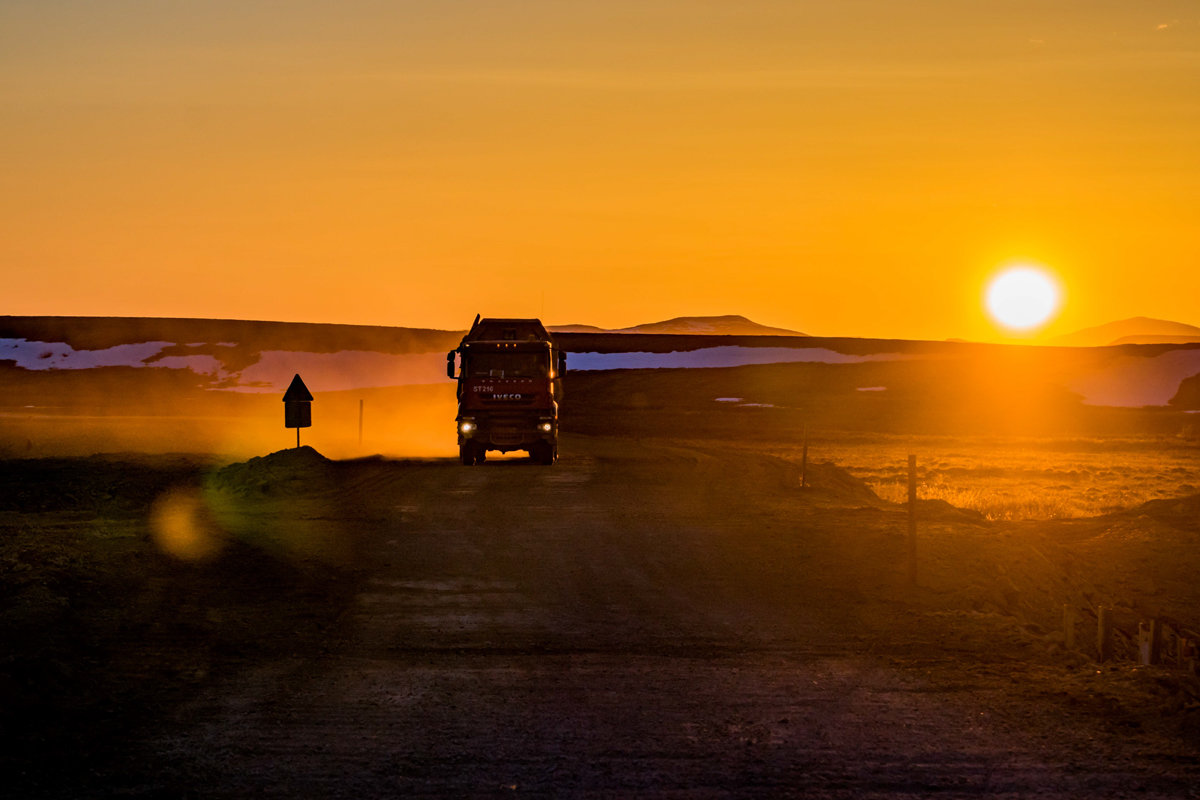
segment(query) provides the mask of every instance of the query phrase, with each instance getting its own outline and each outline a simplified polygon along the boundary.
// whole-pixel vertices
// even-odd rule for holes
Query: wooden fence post
[[[908,569],[910,586],[916,587],[917,581],[917,557],[916,534],[916,503],[917,495],[916,472],[916,455],[911,453],[908,457]]]
[[[806,422],[804,426],[803,437],[802,462],[801,479],[801,488],[807,488],[806,479],[808,452],[808,426]]]
[[[1161,627],[1158,619],[1153,619],[1148,622],[1140,622],[1138,631],[1139,661],[1140,665],[1152,665],[1160,663],[1160,655]]]
[[[1097,617],[1097,660],[1102,663],[1108,660],[1112,655],[1112,620],[1111,609],[1099,605]]]

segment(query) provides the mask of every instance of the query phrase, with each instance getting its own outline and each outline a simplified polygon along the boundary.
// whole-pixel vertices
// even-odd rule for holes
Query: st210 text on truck
[[[566,370],[566,358],[538,319],[477,319],[456,350],[447,353],[447,375],[457,379],[458,412],[457,423],[460,459],[465,466],[483,462],[488,450],[504,452],[526,450],[535,462],[553,464],[558,456],[558,403],[561,393],[561,374]],[[456,376],[455,354],[459,362]]]

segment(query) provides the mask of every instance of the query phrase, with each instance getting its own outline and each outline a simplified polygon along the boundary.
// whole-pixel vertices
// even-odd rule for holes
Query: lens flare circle
[[[1023,266],[1008,269],[996,276],[989,285],[986,292],[986,308],[995,321],[1007,328],[1020,331],[1030,330],[1048,322],[1058,309],[1060,300],[1059,285],[1044,271],[1034,267]]]
[[[158,498],[151,509],[150,520],[153,539],[161,550],[180,560],[197,562],[210,560],[219,553],[223,545],[223,538],[212,521],[210,513],[199,491],[191,488],[179,488],[169,491]]]

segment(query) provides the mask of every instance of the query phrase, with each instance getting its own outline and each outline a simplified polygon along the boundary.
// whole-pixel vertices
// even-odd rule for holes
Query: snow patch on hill
[[[168,356],[154,359],[148,362],[128,365],[138,367],[157,367],[179,369],[188,369],[197,374],[211,376],[217,378],[224,378],[228,375],[221,361],[212,355],[192,355],[190,356]]]
[[[823,348],[807,348],[723,346],[690,351],[675,351],[667,353],[634,352],[614,353],[571,353],[568,358],[568,368],[575,370],[647,369],[666,368],[715,368],[778,363],[816,363],[839,364],[906,359],[911,356],[896,354],[850,355]]]
[[[125,366],[144,367],[148,358],[153,358],[172,342],[158,341],[124,344],[97,350],[76,350],[66,343],[34,341],[6,338],[0,340],[0,360],[12,360],[21,368],[29,370],[68,369],[83,369],[112,366]]]
[[[283,392],[295,374],[319,375],[322,391],[333,391],[401,385],[432,384],[445,380],[445,359],[442,353],[393,354],[370,351],[343,351],[331,353],[273,350],[260,352],[256,361],[240,371],[228,371],[217,357],[207,354],[158,356],[166,349],[176,345],[168,340],[125,344],[94,350],[77,350],[65,343],[0,338],[0,360],[12,361],[20,368],[30,370],[79,370],[107,367],[186,369],[219,381],[222,388],[246,392]],[[237,346],[220,342],[218,346]]]
[[[5,338],[0,340],[0,360],[12,361],[20,368],[35,371],[58,370],[79,370],[107,367],[188,369],[197,374],[222,379],[229,377],[221,361],[208,354],[159,356],[166,348],[176,346],[170,341],[154,341],[123,344],[96,350],[77,350],[67,343]],[[188,345],[196,348],[204,344]]]
[[[287,388],[294,374],[319,375],[321,391],[338,391],[367,388],[447,382],[445,353],[392,354],[369,351],[343,351],[332,353],[318,353],[276,350],[262,352],[258,361],[241,372],[236,390],[250,392],[281,392]]]
[[[1124,407],[1165,406],[1178,391],[1183,380],[1200,373],[1200,349],[1181,349],[1167,352],[1155,357],[1122,357],[1107,365],[1104,369],[1068,382],[1068,388],[1080,394],[1088,405]]]

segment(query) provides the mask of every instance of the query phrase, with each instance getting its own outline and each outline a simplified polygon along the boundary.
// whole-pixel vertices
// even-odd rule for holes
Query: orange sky
[[[1003,339],[981,308],[984,282],[1002,264],[1024,259],[1047,265],[1063,283],[1066,303],[1048,335],[1138,314],[1200,324],[1200,10],[1193,0],[838,1],[608,0],[602,3],[355,0],[343,3],[7,1],[0,6],[0,251],[5,287],[0,313],[232,317],[461,328],[478,312],[616,327],[687,314],[741,313],[763,323],[823,335]]]

